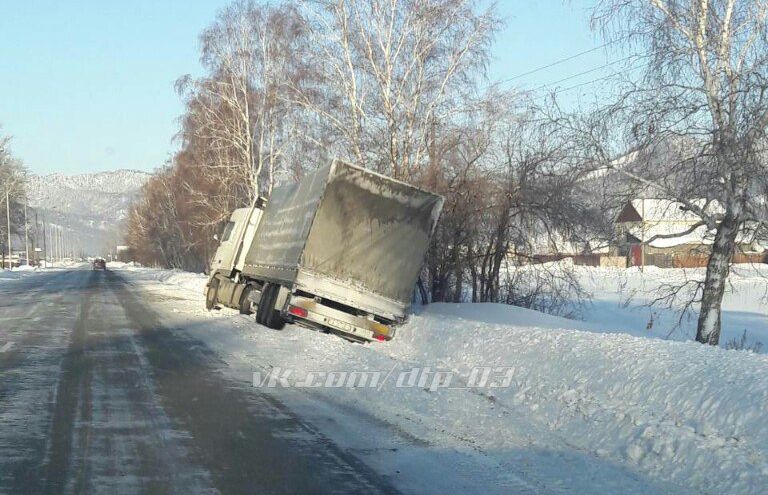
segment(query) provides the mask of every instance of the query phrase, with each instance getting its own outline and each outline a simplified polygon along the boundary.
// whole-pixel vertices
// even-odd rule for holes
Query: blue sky
[[[134,0],[130,2],[83,0],[3,0],[0,11],[0,132],[14,136],[12,149],[33,173],[78,173],[127,168],[149,171],[163,164],[177,146],[173,141],[182,107],[172,85],[183,73],[199,74],[198,35],[228,0]],[[490,76],[494,79],[505,79],[602,44],[587,27],[589,0],[558,0],[524,1],[501,0],[497,3],[498,11],[508,21],[495,46]],[[508,83],[526,90],[605,64],[606,54],[599,50],[570,62]],[[570,85],[599,77],[600,71],[562,84]]]

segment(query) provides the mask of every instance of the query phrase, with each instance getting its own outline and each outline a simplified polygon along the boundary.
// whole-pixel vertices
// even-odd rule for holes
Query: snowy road
[[[388,493],[396,491],[382,477],[306,425],[273,399],[260,394],[246,383],[225,378],[220,360],[197,341],[163,327],[152,310],[117,273],[72,270],[37,274],[0,285],[0,366],[0,493],[364,493]]]

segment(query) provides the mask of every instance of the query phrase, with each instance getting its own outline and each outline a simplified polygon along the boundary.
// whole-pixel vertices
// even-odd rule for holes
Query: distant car
[[[98,258],[93,261],[93,270],[106,270],[106,262],[104,259]]]

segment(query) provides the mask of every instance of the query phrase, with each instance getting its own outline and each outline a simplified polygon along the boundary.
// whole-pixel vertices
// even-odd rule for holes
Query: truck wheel
[[[280,330],[285,326],[285,322],[282,317],[279,309],[275,309],[276,302],[281,288],[280,284],[271,284],[271,290],[269,296],[268,304],[265,308],[264,325],[271,329]]]
[[[256,313],[256,322],[265,326],[266,322],[267,310],[270,306],[269,305],[271,298],[273,284],[269,283],[265,283],[261,290],[262,292]]]
[[[239,306],[239,310],[240,314],[248,315],[252,313],[252,309],[251,302],[248,297],[253,289],[252,285],[247,285],[243,290],[241,297]]]
[[[217,295],[219,284],[218,279],[214,279],[210,281],[206,294],[206,309],[210,311],[214,309],[216,305],[217,299]]]
[[[285,326],[285,322],[282,317],[279,310],[274,309],[280,289],[280,285],[271,283],[267,283],[263,290],[261,301],[258,308],[256,318],[257,322],[272,329],[280,330]]]

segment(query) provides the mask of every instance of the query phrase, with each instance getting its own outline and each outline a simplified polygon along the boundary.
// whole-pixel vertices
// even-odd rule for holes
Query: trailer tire
[[[267,283],[264,288],[261,300],[257,312],[257,322],[272,329],[280,330],[285,326],[285,322],[282,317],[279,310],[274,309],[280,289],[280,285],[272,283]]]
[[[210,282],[206,294],[206,309],[210,311],[216,307],[217,298],[218,294],[219,280],[214,278]]]
[[[274,288],[272,292],[272,296],[270,299],[270,305],[266,308],[268,309],[265,324],[269,328],[277,330],[283,329],[285,325],[285,321],[282,317],[280,310],[274,308],[275,306],[280,289],[280,285],[274,285]]]
[[[241,296],[239,306],[239,310],[240,314],[248,315],[252,313],[252,307],[251,302],[249,299],[249,293],[253,290],[253,286],[247,285],[243,290]]]
[[[272,293],[273,284],[269,283],[265,283],[261,290],[262,294],[257,308],[256,315],[256,322],[262,325],[266,325],[267,308],[269,308],[269,304],[272,297],[271,295]]]

